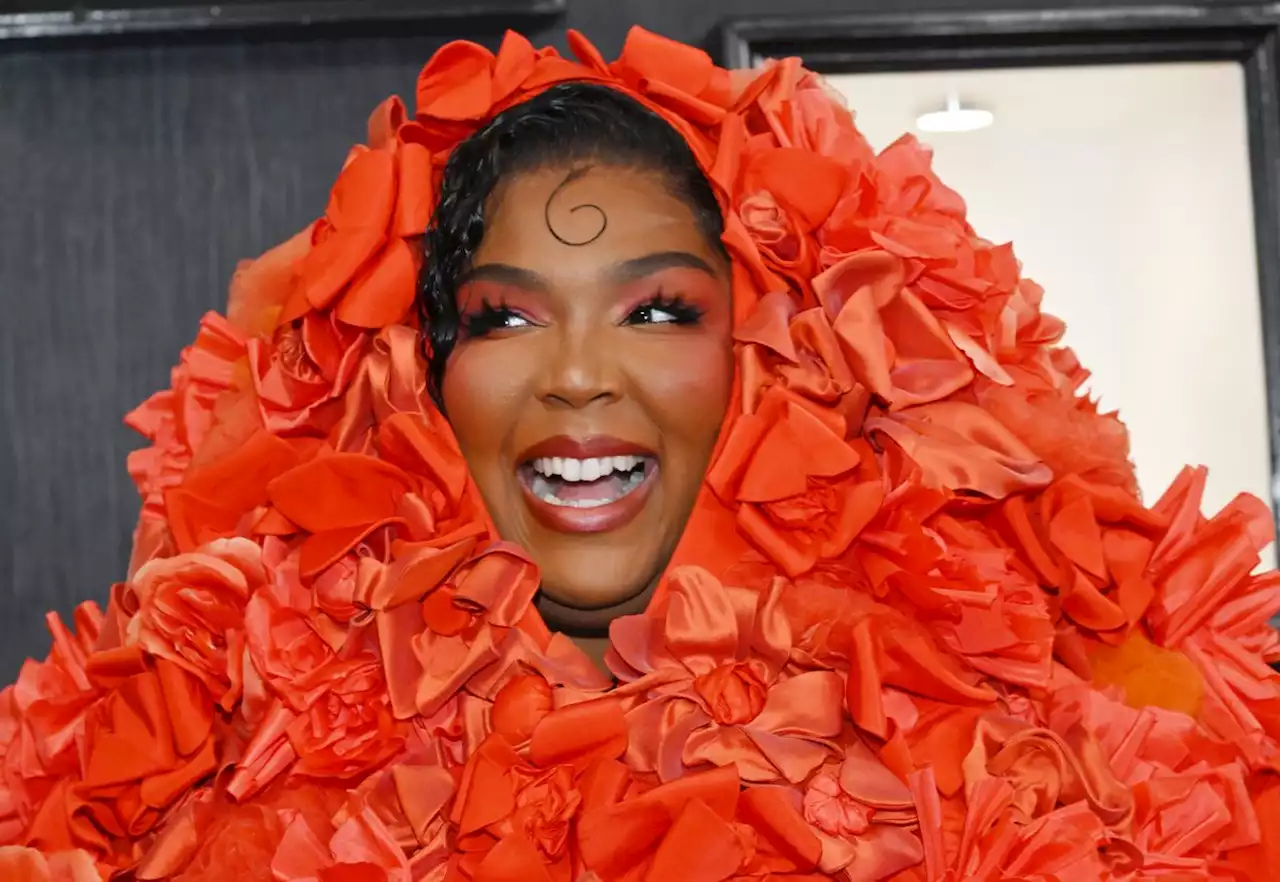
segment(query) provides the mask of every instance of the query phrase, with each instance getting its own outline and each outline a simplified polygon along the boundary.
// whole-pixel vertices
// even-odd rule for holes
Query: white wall
[[[1046,308],[1068,321],[1067,341],[1094,375],[1090,385],[1106,407],[1118,408],[1130,429],[1140,484],[1148,501],[1154,501],[1185,462],[1211,467],[1204,508],[1215,512],[1241,489],[1271,500],[1265,401],[1242,70],[1232,62],[839,76],[831,82],[846,95],[863,131],[878,149],[914,127],[917,114],[941,107],[949,88],[958,90],[963,101],[995,112],[995,125],[978,133],[917,135],[934,146],[937,173],[969,202],[971,224],[987,239],[1014,242],[1026,274],[1046,286]]]

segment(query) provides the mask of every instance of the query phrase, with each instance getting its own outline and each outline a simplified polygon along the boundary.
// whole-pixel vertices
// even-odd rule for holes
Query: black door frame
[[[929,14],[846,14],[818,17],[762,17],[731,20],[721,27],[713,46],[728,67],[752,67],[759,59],[799,55],[810,69],[823,73],[844,73],[1214,60],[1239,62],[1244,70],[1267,401],[1272,484],[1269,499],[1273,512],[1280,513],[1280,5],[1224,7],[1175,2],[1153,7],[1121,7],[1097,0],[1088,6],[1028,11],[970,11]]]

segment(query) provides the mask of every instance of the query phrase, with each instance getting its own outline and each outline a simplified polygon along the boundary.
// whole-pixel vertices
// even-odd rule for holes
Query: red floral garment
[[[1273,530],[1266,506],[1244,496],[1211,518],[1200,513],[1204,471],[1188,469],[1153,507],[1138,499],[1122,423],[1076,393],[1085,376],[1009,247],[985,242],[967,224],[963,201],[932,174],[928,151],[908,136],[875,155],[824,83],[792,58],[740,73],[717,69],[704,53],[635,29],[612,64],[575,33],[572,60],[509,33],[497,55],[469,42],[443,47],[420,74],[415,115],[394,98],[373,112],[367,142],[351,151],[322,219],[236,273],[226,317],[208,315],[171,384],[128,417],[154,444],[129,460],[144,503],[129,574],[104,612],[86,603],[71,628],[51,614],[52,651],[0,694],[0,878],[60,882],[120,879],[186,882],[618,882],[1280,879],[1280,683],[1280,638],[1267,622],[1280,608],[1280,575],[1253,572]],[[689,526],[648,612],[613,623],[610,680],[533,611],[538,569],[522,550],[497,539],[446,423],[429,403],[411,308],[422,234],[449,150],[496,113],[555,83],[597,80],[641,100],[681,131],[719,191],[734,268],[739,389]]]

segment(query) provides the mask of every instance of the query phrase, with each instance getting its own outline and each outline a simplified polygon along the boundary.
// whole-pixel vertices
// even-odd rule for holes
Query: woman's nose
[[[548,356],[539,391],[539,398],[550,406],[580,409],[595,403],[617,400],[620,392],[620,381],[616,355],[597,332],[576,331],[559,335]]]

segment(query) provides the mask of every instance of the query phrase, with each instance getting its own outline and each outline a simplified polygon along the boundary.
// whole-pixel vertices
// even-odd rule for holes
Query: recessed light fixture
[[[987,110],[962,105],[957,94],[949,94],[944,109],[923,114],[917,118],[917,128],[926,133],[954,133],[974,131],[991,126],[994,121],[994,114]]]

